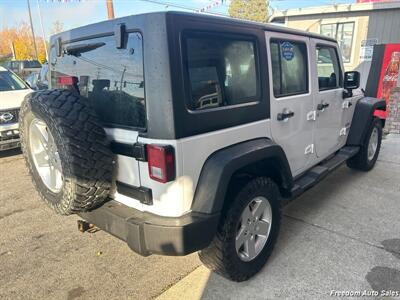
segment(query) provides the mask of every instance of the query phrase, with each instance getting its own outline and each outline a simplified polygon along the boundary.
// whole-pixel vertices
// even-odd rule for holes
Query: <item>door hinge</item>
[[[305,149],[305,154],[308,155],[306,154],[310,154],[314,153],[314,144],[312,144],[308,145]]]
[[[343,102],[342,107],[343,109],[347,109],[351,107],[353,105],[351,101],[347,100]]]
[[[339,136],[343,136],[347,135],[347,128],[345,127],[341,128],[340,131]]]
[[[311,111],[307,113],[307,121],[315,121],[317,116],[317,112],[314,110],[315,111]]]
[[[112,141],[110,144],[111,151],[115,154],[136,158],[136,160],[141,161],[147,161],[146,149],[146,145],[141,143],[135,142],[137,143],[131,144],[133,143],[123,143],[115,141]]]

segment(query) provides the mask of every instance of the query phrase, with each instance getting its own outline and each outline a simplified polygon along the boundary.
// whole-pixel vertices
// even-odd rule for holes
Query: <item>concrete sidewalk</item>
[[[159,296],[158,299],[317,299],[332,298],[331,294],[343,291],[356,291],[374,293],[374,291],[400,291],[400,135],[389,135],[384,139],[379,160],[373,170],[367,173],[353,171],[344,166],[333,173],[321,183],[301,196],[285,208],[281,232],[274,252],[264,269],[254,279],[241,283],[233,283],[209,271],[204,267],[200,267]],[[400,299],[400,296],[388,299]],[[371,298],[364,296],[357,299]]]

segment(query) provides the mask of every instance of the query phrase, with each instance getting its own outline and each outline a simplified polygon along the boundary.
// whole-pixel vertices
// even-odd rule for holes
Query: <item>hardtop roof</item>
[[[110,32],[110,26],[126,22],[128,29],[133,17],[142,24],[151,25],[151,22],[144,22],[149,18],[165,18],[166,16],[174,18],[188,18],[190,19],[211,21],[222,24],[230,24],[238,26],[249,27],[258,30],[271,31],[304,36],[326,40],[332,42],[337,42],[335,39],[319,34],[309,32],[285,27],[281,25],[276,25],[269,23],[262,23],[244,20],[236,19],[228,17],[205,14],[185,12],[175,11],[165,11],[161,12],[153,12],[128,16],[100,22],[75,28],[52,36],[51,40],[57,37],[61,37],[64,42],[74,40],[80,37],[82,38],[88,35],[94,36],[95,33]]]
[[[212,20],[218,22],[224,22],[240,26],[251,27],[255,29],[260,29],[266,31],[272,31],[285,33],[289,34],[306,36],[330,41],[333,42],[337,42],[335,39],[319,34],[297,29],[289,28],[285,26],[271,23],[263,23],[252,21],[233,18],[226,16],[226,17],[218,15],[204,14],[183,12],[179,11],[169,11],[165,14],[180,16],[184,16],[202,19],[207,19]]]

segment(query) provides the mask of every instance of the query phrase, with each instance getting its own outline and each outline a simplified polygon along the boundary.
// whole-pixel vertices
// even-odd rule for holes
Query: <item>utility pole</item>
[[[13,43],[11,40],[11,44],[10,44],[13,58],[14,61],[16,59],[15,48]]]
[[[46,37],[43,25],[42,17],[41,12],[40,3],[39,5],[39,0],[37,0],[37,6],[39,13],[39,17],[41,28],[43,39],[43,41],[45,52],[47,62],[49,58],[48,56],[48,53],[46,41]]]
[[[37,49],[35,36],[33,26],[31,11],[30,4],[29,0],[27,0],[29,16],[30,20],[31,31],[32,33],[34,48],[36,57],[37,60],[38,58],[38,53]]]
[[[113,0],[106,0],[107,11],[108,15],[108,19],[110,20],[115,18],[114,13]]]

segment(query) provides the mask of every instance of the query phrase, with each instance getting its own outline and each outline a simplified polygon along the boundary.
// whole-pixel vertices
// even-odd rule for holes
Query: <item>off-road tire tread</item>
[[[110,193],[114,160],[105,132],[89,102],[74,91],[68,90],[47,90],[32,93],[25,98],[20,111],[20,124],[22,124],[25,116],[30,112],[39,110],[49,116],[45,121],[52,132],[57,131],[62,138],[62,143],[56,147],[63,147],[59,151],[66,153],[66,161],[61,160],[64,176],[64,180],[69,182],[63,188],[63,194],[58,202],[49,201],[48,196],[49,191],[42,188],[37,183],[32,173],[35,167],[29,158],[25,128],[20,125],[21,146],[26,163],[33,182],[42,199],[59,214],[67,215],[90,210],[102,204]]]
[[[279,190],[276,184],[272,179],[265,177],[258,177],[249,182],[238,192],[234,201],[221,216],[221,220],[215,237],[209,246],[199,252],[199,258],[206,267],[220,275],[230,280],[239,282],[247,280],[258,272],[262,268],[272,252],[278,235],[281,219],[281,212],[280,197]],[[229,234],[232,230],[236,231],[237,219],[231,218],[232,215],[236,213],[241,213],[241,206],[237,204],[245,197],[251,195],[256,191],[263,188],[268,188],[272,193],[274,199],[268,199],[271,201],[275,201],[279,206],[279,213],[273,216],[277,219],[277,226],[275,232],[271,232],[272,238],[270,246],[264,254],[263,264],[262,262],[250,270],[239,270],[235,264],[232,255],[238,255],[234,252],[230,251]]]

